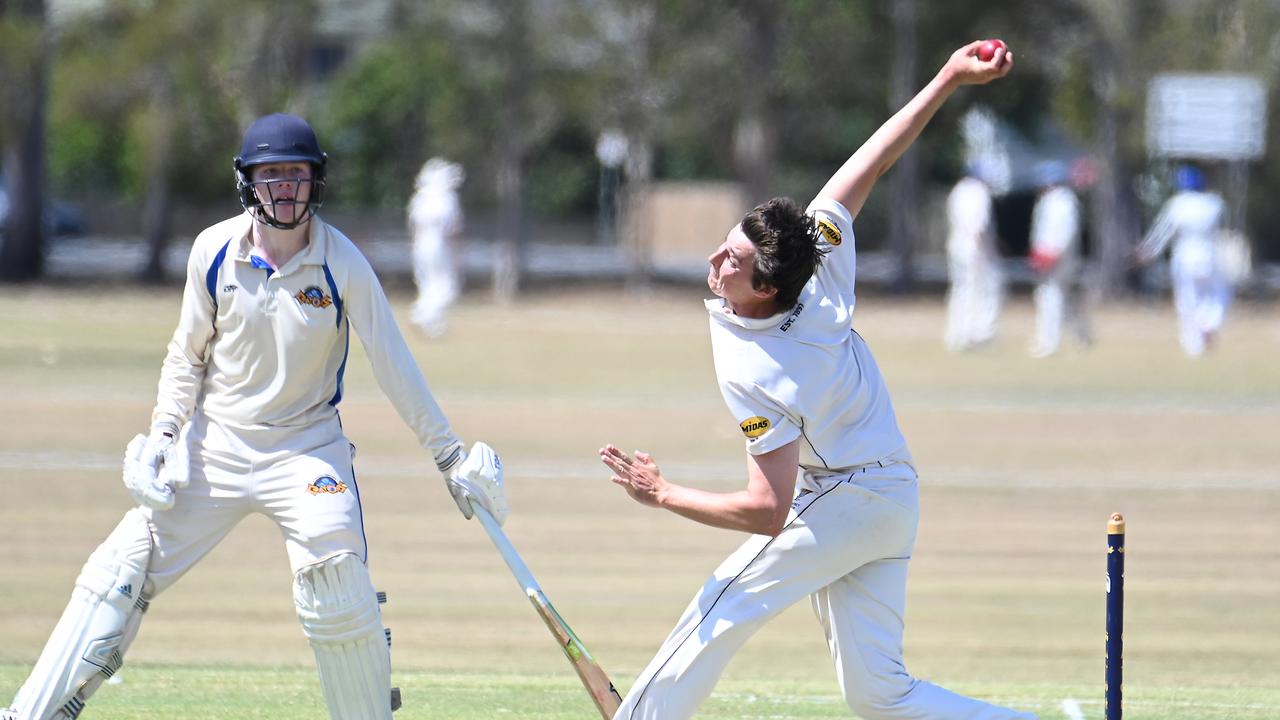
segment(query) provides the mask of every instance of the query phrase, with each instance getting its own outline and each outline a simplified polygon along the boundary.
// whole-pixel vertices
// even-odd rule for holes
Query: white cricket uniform
[[[462,212],[456,191],[440,184],[420,188],[410,202],[409,221],[413,236],[413,264],[415,281],[419,293],[412,310],[412,321],[433,337],[443,333],[446,327],[446,313],[459,294],[461,283],[452,241],[462,228]]]
[[[950,284],[947,309],[947,323],[944,340],[948,350],[959,351],[979,346],[995,338],[1003,298],[1004,282],[995,245],[995,226],[992,196],[988,186],[976,177],[965,177],[956,184],[948,196],[947,205],[949,231],[946,243]]]
[[[180,428],[191,457],[191,484],[177,491],[173,509],[147,512],[154,529],[156,545],[149,571],[158,592],[171,585],[249,513],[264,513],[282,529],[292,571],[347,552],[367,560],[359,491],[352,464],[355,448],[343,434],[338,412],[352,328],[361,339],[381,388],[442,469],[456,462],[462,450],[399,331],[387,300],[370,265],[347,237],[317,217],[310,220],[310,244],[278,270],[254,255],[250,231],[254,219],[246,213],[210,227],[197,237],[190,255],[180,318],[164,361],[152,423],[155,428]]]
[[[1219,266],[1218,254],[1224,205],[1221,197],[1214,193],[1182,190],[1168,199],[1138,250],[1147,257],[1154,257],[1172,242],[1170,269],[1175,306],[1179,319],[1179,340],[1185,352],[1194,357],[1204,353],[1207,338],[1220,329],[1232,294],[1231,285]]]
[[[1032,349],[1033,355],[1044,356],[1056,352],[1060,347],[1064,318],[1070,313],[1078,323],[1084,323],[1083,308],[1070,301],[1072,288],[1081,267],[1080,244],[1081,224],[1078,198],[1070,188],[1060,185],[1049,188],[1038,199],[1033,209],[1030,236],[1031,253],[1057,258],[1053,266],[1038,278],[1034,296],[1036,311],[1036,329]]]
[[[785,526],[776,538],[755,534],[721,564],[691,602],[666,641],[625,698],[614,720],[678,720],[691,717],[710,692],[733,655],[762,624],[807,595],[825,632],[846,703],[863,718],[993,719],[1030,717],[968,698],[909,676],[901,659],[907,568],[917,531],[918,501],[916,474],[878,366],[862,338],[853,329],[855,251],[851,214],[836,201],[819,198],[810,207],[831,250],[803,290],[795,308],[766,319],[745,319],[730,312],[722,299],[707,301],[716,371],[724,399],[746,438],[746,451],[759,455],[799,440],[802,477]]]

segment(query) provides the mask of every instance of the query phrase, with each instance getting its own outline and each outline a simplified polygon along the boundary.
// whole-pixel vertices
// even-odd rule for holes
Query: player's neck
[[[777,313],[776,305],[771,298],[766,300],[743,300],[735,302],[725,302],[732,312],[741,317],[753,319],[768,318]]]
[[[255,222],[253,226],[252,237],[256,252],[276,269],[280,268],[300,252],[308,245],[310,225],[309,221],[297,227],[288,229],[276,228],[261,222]]]

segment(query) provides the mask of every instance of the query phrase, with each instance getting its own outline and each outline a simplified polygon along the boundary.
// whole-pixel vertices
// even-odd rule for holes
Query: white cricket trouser
[[[691,717],[710,693],[732,656],[756,630],[787,607],[807,596],[826,634],[844,698],[851,709],[865,719],[992,720],[1035,717],[964,697],[910,676],[903,665],[902,646],[907,570],[919,519],[915,470],[903,463],[886,467],[870,466],[845,475],[816,477],[807,475],[783,531],[775,538],[753,535],[719,567],[694,598],[668,638],[627,695],[613,720],[679,720]]]
[[[1059,274],[1054,274],[1038,282],[1033,292],[1036,320],[1035,335],[1031,350],[1034,355],[1049,355],[1057,352],[1061,344],[1063,324],[1067,309],[1069,286],[1069,279]]]
[[[944,340],[947,348],[954,351],[966,350],[991,341],[995,338],[1003,299],[1003,277],[995,259],[969,253],[957,253],[948,254],[949,280],[950,284],[947,305],[947,324]]]
[[[1231,285],[1217,269],[1213,246],[1208,243],[1185,243],[1175,248],[1170,268],[1175,306],[1179,323],[1179,341],[1186,354],[1193,357],[1202,355],[1206,348],[1207,339],[1221,328],[1232,293]]]
[[[450,240],[441,228],[418,233],[414,240],[413,249],[413,263],[415,283],[418,289],[418,296],[411,310],[411,320],[431,335],[440,335],[446,328],[446,312],[459,296],[461,283],[456,262]]]
[[[281,529],[292,572],[330,557],[349,552],[365,561],[367,552],[359,494],[352,465],[353,447],[342,433],[337,417],[303,430],[232,433],[197,413],[182,434],[181,441],[189,443],[191,462],[190,485],[176,491],[174,508],[164,511],[146,511],[155,531],[155,545],[148,574],[155,584],[157,594],[175,582],[211,550],[244,518],[253,512],[265,515]]]

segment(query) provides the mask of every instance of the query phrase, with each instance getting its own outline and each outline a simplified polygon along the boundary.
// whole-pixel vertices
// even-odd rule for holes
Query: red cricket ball
[[[1005,48],[1007,52],[1007,46],[1002,40],[996,39],[989,39],[982,43],[977,50],[977,55],[978,59],[984,62],[990,61],[994,56],[998,48]]]

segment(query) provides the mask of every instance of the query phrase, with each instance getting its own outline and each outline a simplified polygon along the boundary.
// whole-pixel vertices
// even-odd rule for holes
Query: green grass
[[[1030,329],[1029,307],[1016,301],[1004,316],[1002,342],[982,353],[954,357],[941,351],[941,303],[871,299],[859,301],[859,328],[877,353],[922,475],[922,521],[909,589],[906,658],[912,673],[962,692],[1058,718],[1071,718],[1061,703],[1074,699],[1085,719],[1101,719],[1105,520],[1116,509],[1129,519],[1125,666],[1126,720],[1260,719],[1280,717],[1280,614],[1275,610],[1280,591],[1280,444],[1279,324],[1274,307],[1237,306],[1216,354],[1197,362],[1180,356],[1168,307],[1107,307],[1096,320],[1099,342],[1092,351],[1032,362],[1023,351]],[[652,452],[672,478],[716,490],[742,486],[741,436],[717,394],[698,294],[674,292],[641,297],[587,293],[535,296],[507,309],[468,296],[442,342],[410,336],[411,345],[457,432],[468,441],[484,438],[504,454],[513,514],[506,529],[552,599],[621,689],[629,687],[697,586],[741,537],[637,506],[610,485],[594,454],[607,441]],[[0,520],[6,536],[0,567],[0,704],[17,688],[50,632],[83,560],[130,505],[117,469],[123,445],[147,424],[164,347],[177,313],[178,292],[36,290],[0,290]],[[591,718],[595,710],[479,528],[459,517],[429,459],[377,389],[358,343],[353,345],[342,412],[357,458],[375,583],[391,596],[384,615],[395,636],[395,681],[406,693],[400,718]],[[275,527],[254,516],[153,605],[118,685],[104,686],[83,718],[313,718],[325,716],[308,649],[293,614],[287,562]],[[807,607],[794,607],[761,631],[735,659],[699,718],[846,718],[821,633]]]
[[[91,710],[82,717],[121,720],[149,720],[160,717],[193,720],[258,719],[291,720],[326,716],[313,669],[307,667],[146,665],[121,672],[121,682],[104,686],[95,696]],[[412,671],[395,674],[405,702],[396,719],[483,720],[494,718],[549,720],[599,717],[575,679],[570,674],[524,675],[485,673],[430,673]],[[726,679],[698,716],[704,718],[780,720],[811,718],[848,718],[850,714],[827,678],[767,684],[739,679]],[[1200,720],[1263,720],[1275,717],[1275,708],[1280,705],[1280,689],[1258,687],[1232,690],[1188,687],[1173,689],[1127,691],[1124,716],[1129,720],[1161,720],[1167,718],[1196,718]],[[1072,704],[1083,718],[1101,718],[1103,707],[1095,686],[984,682],[954,684],[952,688],[965,694],[1038,714],[1043,720],[1070,719],[1063,702]],[[26,668],[0,665],[0,683],[6,686],[19,682]]]

